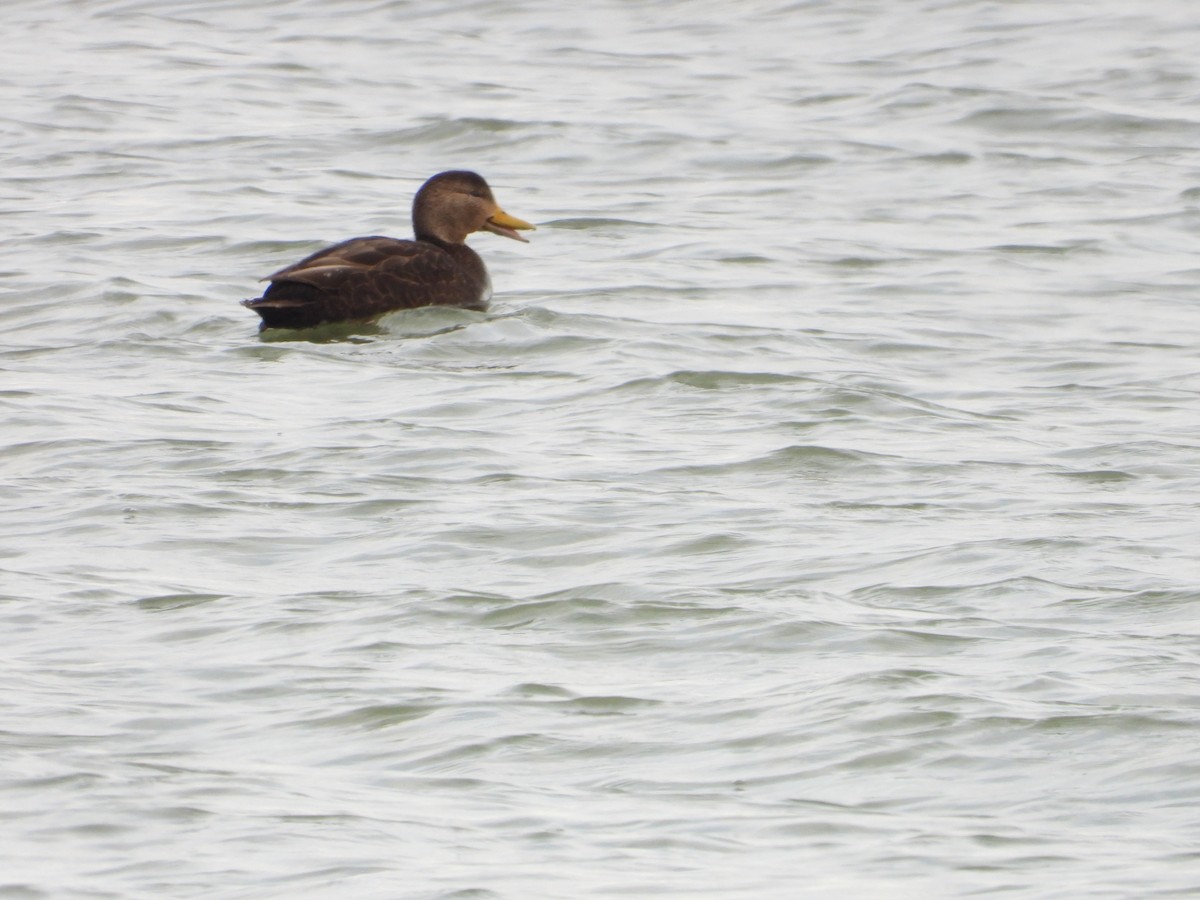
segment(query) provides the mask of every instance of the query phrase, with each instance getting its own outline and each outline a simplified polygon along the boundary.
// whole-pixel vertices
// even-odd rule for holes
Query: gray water
[[[3,5],[0,356],[0,896],[16,898],[1164,897],[1200,894],[1200,677],[1199,267],[1200,17],[1191,0],[1044,2],[549,2],[14,0]],[[474,235],[497,289],[492,310],[400,312],[371,327],[259,337],[256,317],[238,305],[264,275],[331,241],[371,232],[407,236],[410,194],[431,173],[460,166],[483,172],[508,212],[539,224],[529,245]]]

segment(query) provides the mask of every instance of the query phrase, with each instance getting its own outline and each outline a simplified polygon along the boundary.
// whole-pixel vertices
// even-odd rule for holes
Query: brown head
[[[447,171],[431,177],[418,191],[413,200],[413,221],[415,234],[418,239],[435,239],[446,243],[461,244],[471,232],[484,230],[520,241],[527,241],[516,230],[533,230],[535,226],[507,214],[497,204],[486,181],[476,173],[465,171]]]

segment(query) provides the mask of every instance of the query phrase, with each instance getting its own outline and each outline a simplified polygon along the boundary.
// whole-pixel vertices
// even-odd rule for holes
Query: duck
[[[492,292],[490,278],[482,258],[464,242],[469,234],[482,230],[528,244],[519,231],[535,230],[535,226],[502,211],[485,179],[475,172],[456,170],[433,175],[415,193],[412,210],[414,240],[378,236],[358,237],[329,246],[262,279],[271,282],[261,296],[241,303],[261,316],[260,329],[304,329],[328,323],[372,320],[392,311],[428,306],[446,306],[486,311]]]

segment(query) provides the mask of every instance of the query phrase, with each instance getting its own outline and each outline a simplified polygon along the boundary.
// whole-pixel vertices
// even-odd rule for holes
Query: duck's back
[[[491,291],[489,278],[481,258],[465,244],[447,244],[434,240],[404,240],[376,236],[353,239],[328,247],[269,276],[271,284],[261,298],[245,301],[245,305],[262,315],[262,328],[305,328],[327,322],[370,319],[391,311],[437,304],[485,310]]]

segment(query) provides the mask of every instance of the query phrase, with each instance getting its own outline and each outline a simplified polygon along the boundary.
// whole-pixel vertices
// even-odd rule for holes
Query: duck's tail
[[[320,323],[319,306],[322,295],[318,288],[297,282],[280,281],[271,284],[260,298],[242,300],[242,305],[258,313],[262,319],[261,329],[282,328],[296,329],[310,327]]]

